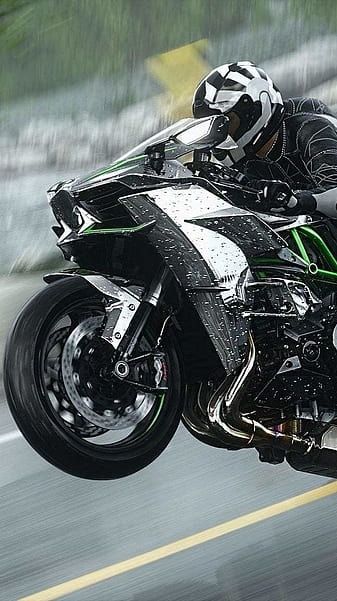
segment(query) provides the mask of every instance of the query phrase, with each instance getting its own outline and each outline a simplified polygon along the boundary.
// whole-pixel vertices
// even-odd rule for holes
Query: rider
[[[269,211],[292,215],[318,212],[337,219],[337,120],[327,106],[319,100],[308,98],[293,98],[283,101],[280,92],[265,71],[249,61],[221,65],[210,72],[197,87],[193,101],[193,112],[195,119],[215,114],[225,114],[229,119],[229,135],[235,143],[228,151],[228,139],[214,150],[214,156],[228,166],[233,166],[248,177],[249,186],[259,190],[259,211]]]

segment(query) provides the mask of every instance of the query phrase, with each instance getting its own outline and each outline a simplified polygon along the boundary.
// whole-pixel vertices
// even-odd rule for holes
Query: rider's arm
[[[337,119],[329,116],[322,116],[305,122],[299,129],[297,133],[297,147],[302,159],[305,168],[316,186],[309,190],[298,190],[294,192],[291,201],[291,212],[298,213],[312,212],[317,211],[330,217],[337,218]]]

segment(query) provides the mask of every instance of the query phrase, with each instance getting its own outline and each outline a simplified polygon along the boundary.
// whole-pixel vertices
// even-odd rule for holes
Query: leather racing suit
[[[260,180],[277,180],[288,184],[296,200],[293,204],[293,209],[286,212],[291,214],[312,213],[317,211],[322,214],[337,219],[337,119],[324,103],[316,99],[302,97],[285,100],[285,116],[276,142],[265,158],[243,159],[235,164],[235,168],[246,175],[251,181],[254,187],[258,187]]]

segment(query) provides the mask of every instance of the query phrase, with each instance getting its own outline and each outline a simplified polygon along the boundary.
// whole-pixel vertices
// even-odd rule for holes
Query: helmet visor
[[[219,109],[222,113],[226,113],[232,109],[240,100],[244,93],[238,91],[220,90],[217,95],[217,103],[209,103],[209,107],[212,109]]]

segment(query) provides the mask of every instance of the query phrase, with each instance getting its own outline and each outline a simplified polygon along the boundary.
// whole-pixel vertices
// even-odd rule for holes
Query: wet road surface
[[[126,479],[108,482],[83,481],[67,475],[50,466],[30,449],[25,440],[18,436],[8,440],[8,432],[14,436],[15,427],[3,403],[0,410],[2,425],[0,443],[1,460],[0,481],[1,510],[0,523],[0,566],[2,577],[0,598],[7,601],[15,600],[151,550],[327,483],[326,479],[296,473],[286,466],[260,465],[254,452],[227,453],[201,445],[181,427],[163,455],[148,468]],[[337,496],[332,495],[326,498],[242,529],[81,590],[58,598],[73,601],[154,601],[158,599],[207,601],[276,600],[322,600],[335,598],[335,589]]]

